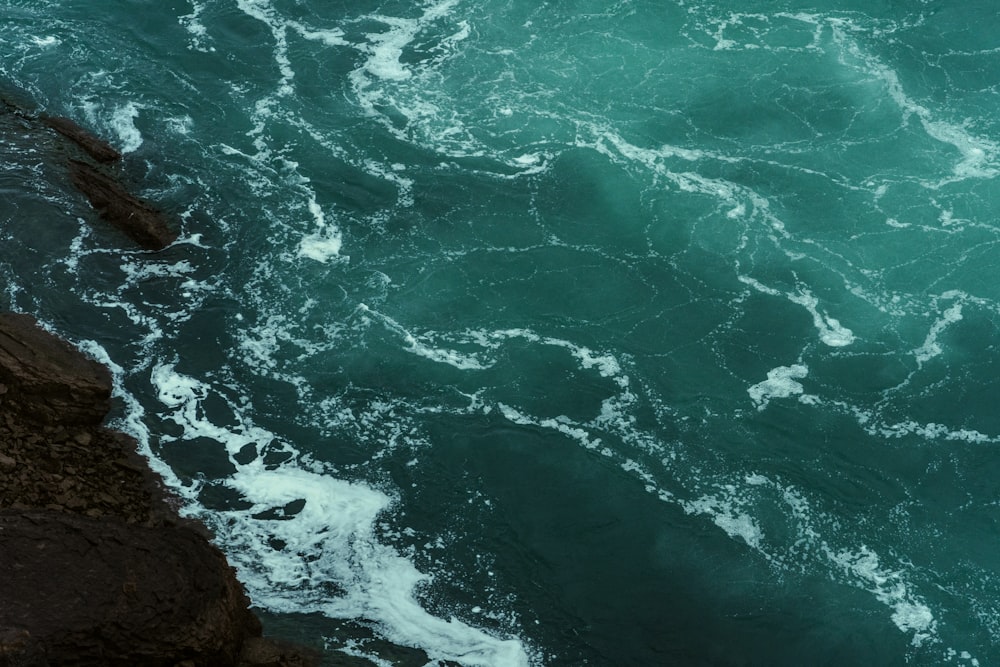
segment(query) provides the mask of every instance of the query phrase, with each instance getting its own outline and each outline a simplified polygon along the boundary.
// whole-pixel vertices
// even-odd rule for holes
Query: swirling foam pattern
[[[338,651],[373,656],[378,636],[463,665],[843,664],[984,665],[1000,662],[1000,580],[997,569],[1000,396],[1000,249],[1000,46],[994,10],[952,0],[908,2],[619,2],[203,0],[168,3],[121,2],[101,13],[82,3],[0,0],[0,77],[6,90],[87,124],[125,151],[124,177],[179,221],[182,240],[159,255],[130,251],[69,191],[58,159],[13,118],[3,119],[1,163],[4,305],[33,313],[116,369],[120,424],[140,437],[147,454],[229,553],[256,604]]]

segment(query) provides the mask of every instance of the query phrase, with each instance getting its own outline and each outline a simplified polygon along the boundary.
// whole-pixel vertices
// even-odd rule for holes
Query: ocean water
[[[72,117],[123,149],[122,180],[170,215],[182,237],[162,253],[141,252],[102,224],[68,182],[63,144],[9,115],[0,120],[1,307],[29,312],[115,369],[115,425],[131,432],[191,513],[209,523],[271,627],[340,654],[377,656],[381,639],[425,650],[432,664],[509,667],[549,665],[1000,665],[1000,20],[992,3],[964,0],[525,1],[149,0],[0,0],[0,91],[39,111]]]

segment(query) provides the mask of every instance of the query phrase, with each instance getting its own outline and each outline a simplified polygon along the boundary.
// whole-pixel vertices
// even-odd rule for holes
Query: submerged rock
[[[114,162],[122,158],[121,153],[110,144],[84,128],[71,119],[58,116],[41,116],[40,119],[48,126],[77,144],[95,160],[102,163]]]
[[[178,235],[165,220],[163,215],[146,202],[130,194],[113,173],[100,170],[93,163],[83,160],[69,159],[69,170],[72,183],[89,201],[102,217],[144,248],[152,250],[161,250],[175,241]],[[110,144],[69,118],[28,112],[24,106],[0,95],[0,111],[17,118],[22,125],[19,130],[25,132],[21,140],[36,148],[51,145],[50,135],[42,126],[50,128],[82,150],[86,155],[73,150],[79,158],[88,157],[97,163],[108,164],[122,159],[121,153]],[[49,150],[49,158],[58,157],[61,162],[64,152]]]
[[[144,202],[128,193],[117,180],[84,162],[70,159],[70,172],[73,184],[87,197],[93,207],[99,212],[100,216],[118,228],[144,248],[151,250],[160,250],[174,242],[178,234],[172,230],[163,218],[161,214]]]

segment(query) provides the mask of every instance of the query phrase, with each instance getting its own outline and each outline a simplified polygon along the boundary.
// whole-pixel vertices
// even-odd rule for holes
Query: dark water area
[[[1,306],[32,314],[116,370],[116,425],[137,436],[155,467],[213,530],[273,631],[341,651],[403,665],[414,656],[386,656],[386,640],[462,665],[990,665],[1000,660],[997,502],[1000,485],[999,227],[1000,199],[1000,27],[990,4],[947,1],[807,4],[797,2],[431,3],[213,0],[167,4],[128,0],[100,11],[80,2],[0,0],[0,90],[31,110],[75,118],[123,150],[119,178],[177,222],[181,238],[163,252],[144,252],[99,224],[85,199],[70,189],[63,148],[38,145],[21,117],[0,114]]]

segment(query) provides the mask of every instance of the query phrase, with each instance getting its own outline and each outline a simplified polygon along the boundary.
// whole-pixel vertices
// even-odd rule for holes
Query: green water
[[[948,1],[855,3],[743,2],[334,2],[278,0],[124,1],[101,11],[83,2],[0,0],[0,77],[4,94],[86,124],[124,149],[123,179],[177,221],[182,240],[159,254],[142,253],[94,221],[86,202],[69,189],[58,142],[39,147],[15,118],[4,119],[0,171],[5,306],[30,312],[118,369],[118,425],[137,434],[170,482],[213,529],[276,631],[326,645],[326,652],[374,653],[376,636],[466,665],[990,665],[998,661],[997,504],[1000,432],[998,243],[1000,31],[990,4]]]

